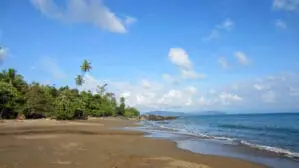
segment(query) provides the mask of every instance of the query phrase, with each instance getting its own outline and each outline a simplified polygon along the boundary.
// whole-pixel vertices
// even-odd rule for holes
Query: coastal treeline
[[[81,119],[85,119],[89,116],[97,117],[108,116],[119,116],[132,117],[137,116],[141,113],[135,108],[126,106],[124,97],[121,97],[119,101],[117,101],[115,94],[110,92],[107,92],[105,88],[107,84],[101,86],[97,86],[97,90],[95,94],[90,91],[79,91],[80,86],[84,83],[84,74],[92,69],[91,63],[86,60],[84,60],[81,66],[81,74],[76,77],[75,80],[77,88],[70,88],[69,86],[59,87],[59,88],[52,85],[43,85],[37,82],[28,83],[24,80],[22,75],[17,73],[15,69],[9,68],[11,69],[3,70],[0,74],[0,119],[13,119],[21,116],[28,119],[49,117],[61,120]]]

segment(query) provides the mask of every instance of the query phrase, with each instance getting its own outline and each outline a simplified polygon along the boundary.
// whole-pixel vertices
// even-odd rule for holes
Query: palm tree
[[[105,83],[105,84],[101,86],[99,84],[97,87],[97,91],[102,97],[105,91],[105,87],[107,86],[107,83]]]
[[[91,64],[90,62],[89,62],[85,59],[82,64],[81,66],[81,70],[85,73],[90,71],[92,69]]]
[[[9,80],[9,83],[12,87],[12,82],[13,82],[16,76],[16,70],[11,68],[9,70],[8,68],[7,76]]]
[[[77,86],[81,86],[84,82],[83,77],[81,75],[77,75],[76,79],[75,77],[76,84]]]
[[[82,64],[81,66],[81,70],[83,73],[83,75],[77,75],[77,78],[76,76],[75,81],[77,86],[81,86],[84,82],[83,78],[86,72],[88,72],[92,69],[91,64],[90,62],[89,62],[85,59]]]

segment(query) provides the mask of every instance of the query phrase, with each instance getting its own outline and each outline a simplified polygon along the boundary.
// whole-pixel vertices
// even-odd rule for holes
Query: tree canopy
[[[82,76],[81,75],[77,75],[77,78],[76,76],[75,81],[77,86],[81,86],[82,85],[84,81]]]
[[[85,59],[82,64],[81,67],[82,72],[86,73],[87,72],[88,72],[92,69],[91,64],[90,62],[89,62]]]
[[[71,88],[67,86],[59,87],[48,85],[43,85],[36,82],[29,84],[24,80],[22,75],[18,74],[15,69],[9,69],[0,72],[0,118],[8,119],[15,118],[19,115],[23,115],[27,118],[33,118],[50,117],[62,120],[81,119],[85,119],[89,116],[99,117],[106,116],[117,116],[119,115],[128,117],[139,116],[139,111],[135,108],[126,106],[125,102],[125,98],[121,97],[118,103],[115,93],[107,92],[105,88],[107,84],[98,87],[97,92],[93,93],[90,91],[80,91],[75,88]],[[85,73],[91,70],[91,63],[86,60],[84,60],[80,69]],[[75,79],[76,85],[81,86],[84,82],[84,76],[78,75]]]

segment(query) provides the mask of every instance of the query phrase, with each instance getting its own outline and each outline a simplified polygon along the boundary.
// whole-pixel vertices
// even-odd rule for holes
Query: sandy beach
[[[48,120],[31,120],[17,121],[13,120],[0,123],[0,136],[1,140],[0,147],[0,168],[15,168],[19,167],[26,168],[48,168],[52,167],[109,168],[120,168],[155,167],[160,168],[164,167],[171,168],[245,168],[261,168],[265,166],[237,159],[215,156],[197,154],[177,148],[175,143],[170,141],[147,138],[144,137],[142,132],[126,131],[111,129],[117,127],[132,126],[137,123],[134,121],[108,118],[106,119],[97,119],[85,121],[76,121],[76,122]]]

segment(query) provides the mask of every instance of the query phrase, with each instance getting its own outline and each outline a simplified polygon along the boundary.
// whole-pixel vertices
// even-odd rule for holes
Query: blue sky
[[[0,5],[0,45],[4,47],[0,52],[1,68],[15,67],[29,81],[37,81],[45,84],[68,85],[75,87],[74,78],[80,71],[79,66],[83,59],[87,59],[92,62],[93,70],[85,78],[85,84],[80,89],[90,90],[94,91],[96,85],[108,82],[109,91],[114,91],[119,96],[126,96],[128,104],[138,107],[141,111],[158,110],[194,111],[209,110],[221,110],[239,112],[298,111],[299,105],[299,0],[293,0],[187,0],[153,0],[149,1],[131,0],[124,1],[116,0],[80,0],[76,1],[40,0],[1,0]]]

